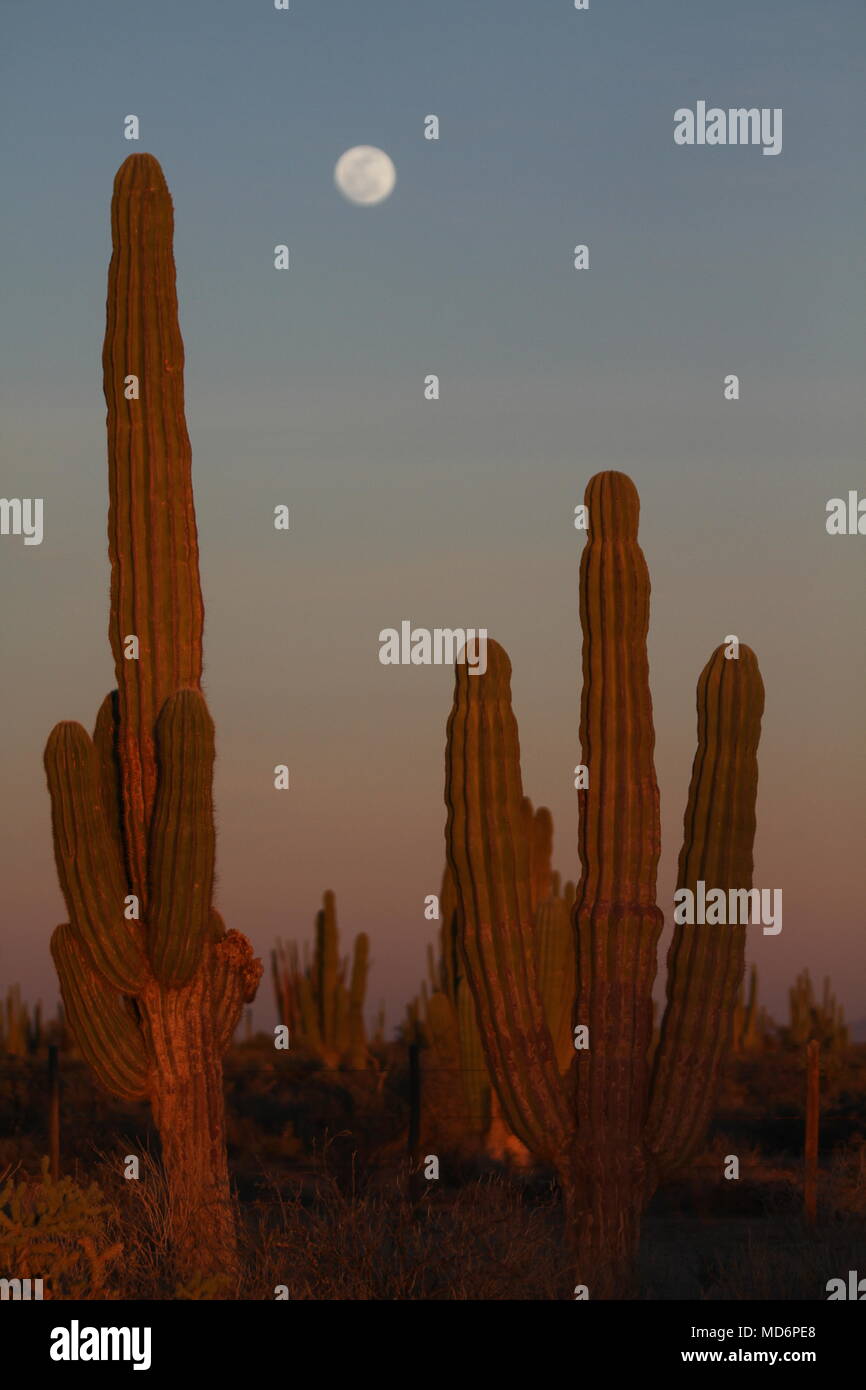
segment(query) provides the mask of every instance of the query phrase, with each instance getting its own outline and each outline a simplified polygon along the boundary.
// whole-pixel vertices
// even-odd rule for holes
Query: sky
[[[114,678],[108,642],[107,479],[101,365],[113,174],[131,151],[158,157],[174,198],[179,299],[205,607],[205,690],[217,726],[218,907],[266,958],[276,937],[308,937],[323,890],[335,889],[345,949],[358,930],[370,932],[373,966],[367,1000],[397,1024],[425,969],[424,895],[437,892],[444,858],[443,748],[454,674],[444,667],[382,667],[377,634],[388,626],[483,626],[510,651],[526,793],[554,811],[556,866],[576,877],[580,640],[577,581],[582,540],[572,520],[588,479],[603,468],[627,471],[642,495],[641,538],[653,583],[649,650],[663,823],[659,900],[669,920],[695,736],[695,681],[712,650],[732,632],[757,651],[765,685],[754,884],[784,891],[783,933],[747,933],[764,1003],[782,1018],[789,984],[803,967],[830,978],[851,1019],[866,1018],[862,861],[865,769],[864,537],[826,534],[826,501],[866,487],[863,463],[866,364],[863,164],[865,13],[860,0],[594,1],[585,13],[565,1],[293,0],[285,13],[266,0],[4,1],[0,30],[0,167],[3,173],[0,494],[45,499],[44,543],[0,535],[0,767],[0,992],[17,980],[31,999],[57,996],[47,940],[65,914],[53,864],[42,748],[57,720],[92,721]],[[674,111],[697,104],[783,108],[783,152],[675,145]],[[336,159],[358,143],[384,148],[397,168],[395,192],[377,207],[354,207],[333,186]],[[275,1019],[267,976],[255,1012],[262,1027]],[[291,531],[274,531],[273,508],[291,506]],[[290,766],[290,791],[273,790],[275,764]],[[290,246],[290,270],[274,270],[274,245]],[[140,141],[123,139],[127,114],[140,117]],[[440,376],[440,400],[424,400],[427,374]],[[727,374],[739,375],[740,400],[724,400]],[[575,245],[589,246],[589,269],[573,269]],[[423,138],[427,115],[439,116],[440,139]]]

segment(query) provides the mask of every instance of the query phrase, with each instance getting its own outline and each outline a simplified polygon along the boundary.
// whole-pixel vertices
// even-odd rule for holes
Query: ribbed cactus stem
[[[326,891],[323,897],[323,905],[317,917],[315,970],[320,1033],[323,1040],[329,1048],[336,1050],[337,1030],[339,956],[339,943],[334,892]]]
[[[366,933],[359,933],[355,941],[349,996],[348,1022],[349,1040],[347,1063],[351,1070],[359,1070],[365,1067],[367,1059],[367,1046],[364,1016],[364,1010],[369,964],[369,939]]]
[[[677,1167],[691,1155],[702,1138],[716,1095],[720,1068],[730,1037],[730,1022],[744,969],[746,925],[676,925],[668,958],[667,1003],[654,1065],[652,1100],[647,1128],[647,1144],[664,1172]],[[765,692],[754,652],[741,644],[738,659],[726,659],[724,646],[717,648],[701,675],[697,689],[698,741],[684,821],[684,840],[680,855],[677,886],[695,892],[698,880],[722,890],[751,888],[758,771],[757,754]]]
[[[113,248],[108,281],[108,308],[103,360],[109,451],[109,549],[111,564],[111,617],[109,630],[119,692],[118,756],[122,772],[125,834],[133,889],[145,901],[147,836],[158,779],[153,730],[163,703],[181,687],[198,687],[201,678],[203,610],[198,567],[198,547],[191,479],[191,449],[184,414],[184,350],[179,325],[173,245],[174,216],[171,197],[158,161],[149,154],[134,154],[123,163],[115,179],[111,219]],[[139,659],[128,659],[124,646],[129,635],[139,638]],[[139,399],[129,399],[128,377],[138,378]]]
[[[149,865],[150,902],[149,921],[149,954],[156,977],[168,987],[188,984],[198,965],[210,923],[215,847],[212,788],[214,757],[214,726],[202,695],[195,690],[181,690],[166,701],[157,722],[156,741],[159,754],[160,773],[151,826]]]
[[[139,1028],[117,991],[107,988],[104,980],[93,967],[87,953],[69,924],[57,926],[51,940],[51,951],[61,984],[66,1015],[79,1049],[107,1089],[125,1100],[142,1099],[148,1092],[149,1057]]]
[[[144,947],[144,937],[139,922],[126,920],[123,906],[127,892],[123,868],[102,799],[100,760],[94,745],[80,723],[66,722],[57,725],[49,737],[44,757],[51,802],[56,867],[70,916],[70,927],[88,952],[92,964],[114,989],[133,995],[143,987],[150,973]]]
[[[551,814],[548,808],[540,807],[534,812],[531,803],[527,800],[530,821],[529,826],[532,887],[532,903],[534,911],[551,896],[553,877],[551,864],[553,845],[553,823]]]
[[[568,1095],[563,1088],[538,986],[534,959],[531,855],[521,781],[518,732],[510,701],[511,662],[499,644],[488,639],[486,673],[470,677],[466,664],[457,664],[454,701],[448,724],[446,754],[447,855],[457,889],[461,942],[487,1060],[510,1127],[533,1152],[545,1157],[562,1156],[570,1129]]]
[[[656,904],[656,879],[660,848],[659,792],[653,760],[654,736],[646,643],[649,620],[649,574],[638,540],[639,499],[633,483],[623,473],[596,474],[585,490],[590,525],[580,567],[580,612],[584,637],[580,737],[583,763],[588,767],[589,788],[578,792],[580,812],[579,847],[582,876],[573,915],[579,943],[579,992],[573,1023],[589,1027],[589,1048],[577,1052],[578,1120],[596,1163],[611,1163],[607,1148],[635,1145],[644,1119],[647,1089],[647,1056],[652,1034],[652,986],[663,916]]]
[[[552,896],[537,908],[535,923],[536,959],[540,991],[550,1034],[553,1041],[559,1070],[565,1076],[569,1071],[574,1055],[572,1027],[572,1016],[576,991],[576,977],[574,937],[571,919],[571,901],[558,896]]]

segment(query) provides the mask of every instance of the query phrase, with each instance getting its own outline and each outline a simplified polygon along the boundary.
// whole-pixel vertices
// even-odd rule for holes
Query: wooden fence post
[[[52,1180],[56,1182],[60,1176],[60,1089],[59,1066],[59,1050],[57,1044],[50,1044],[48,1048],[49,1114],[49,1139],[50,1171]]]
[[[818,1167],[820,1087],[820,1042],[814,1038],[808,1043],[806,1051],[806,1109],[805,1132],[804,1199],[805,1219],[810,1226],[815,1224],[817,1213],[817,1189]]]
[[[411,1042],[408,1047],[409,1061],[409,1115],[408,1154],[410,1165],[410,1193],[413,1201],[417,1200],[419,1154],[421,1123],[421,1088],[420,1047],[417,1042]]]

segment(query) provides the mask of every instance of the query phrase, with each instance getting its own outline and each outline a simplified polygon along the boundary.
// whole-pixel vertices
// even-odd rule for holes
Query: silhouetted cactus
[[[686,1160],[702,1135],[713,1099],[743,965],[745,927],[677,926],[669,955],[667,1006],[655,1055],[651,1062],[652,988],[662,916],[655,899],[660,833],[646,645],[650,582],[637,538],[639,503],[633,483],[622,474],[606,472],[588,484],[589,535],[581,563],[580,599],[583,631],[582,760],[589,770],[589,789],[579,792],[581,878],[573,915],[577,949],[577,989],[572,1024],[588,1027],[589,1047],[576,1052],[565,1084],[540,989],[532,898],[533,864],[525,828],[518,734],[510,699],[510,661],[499,644],[487,641],[487,672],[479,677],[458,663],[446,755],[447,852],[457,888],[461,942],[488,1064],[508,1122],[532,1151],[553,1161],[559,1173],[579,1279],[595,1298],[620,1296],[631,1287],[642,1210],[661,1174]],[[718,888],[751,886],[758,738],[764,691],[753,653],[741,646],[738,660],[726,660],[721,648],[713,654],[698,683],[698,748],[692,773],[678,886],[693,888],[698,877]]]
[[[20,1058],[36,1053],[42,1045],[43,1038],[41,1002],[32,1010],[22,999],[20,985],[8,986],[5,999],[0,1000],[0,1054]]]
[[[752,965],[749,977],[748,996],[745,990],[745,980],[741,983],[734,1009],[732,1032],[732,1046],[735,1054],[742,1057],[760,1053],[770,1046],[776,1030],[765,1008],[758,1004],[758,974],[756,965]]]
[[[312,960],[305,947],[303,963],[296,943],[278,943],[272,953],[272,973],[279,1019],[289,1029],[291,1045],[299,1047],[319,1057],[330,1067],[342,1066],[354,1070],[364,1070],[369,1059],[364,1018],[364,1009],[369,961],[369,939],[365,932],[355,938],[350,974],[348,959],[340,960],[335,895],[329,891],[323,895],[323,908],[317,913]]]
[[[224,1132],[221,1053],[228,1044],[244,1001],[253,999],[262,969],[244,935],[226,929],[212,904],[214,845],[212,783],[215,732],[200,688],[203,615],[188,439],[183,404],[183,347],[178,323],[173,252],[173,207],[161,168],[150,154],[129,156],[116,175],[112,205],[112,241],[103,365],[108,429],[111,604],[109,629],[118,685],[99,710],[93,740],[78,723],[62,723],[52,731],[45,752],[57,868],[70,919],[51,938],[67,1018],[81,1051],[104,1085],[122,1098],[150,1098],[160,1134],[181,1264],[197,1270],[231,1270],[234,1244]]]
[[[782,1030],[784,1041],[789,1045],[799,1049],[813,1039],[819,1042],[823,1050],[831,1052],[844,1051],[849,1045],[849,1034],[844,1017],[844,1011],[832,991],[829,977],[825,977],[822,997],[820,1002],[815,994],[809,971],[803,970],[789,991],[789,1025]]]

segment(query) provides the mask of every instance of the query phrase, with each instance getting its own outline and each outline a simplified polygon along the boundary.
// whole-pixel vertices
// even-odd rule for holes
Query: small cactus
[[[312,961],[307,951],[302,961],[297,944],[278,942],[272,953],[272,972],[278,1016],[289,1030],[292,1046],[298,1046],[318,1057],[329,1067],[341,1066],[351,1070],[365,1070],[369,1060],[364,1014],[369,958],[369,937],[361,932],[355,939],[350,973],[348,960],[340,959],[335,895],[329,891],[323,895],[323,905],[316,917]]]
[[[849,1046],[850,1040],[842,1006],[838,1002],[831,988],[829,977],[825,977],[821,1000],[817,996],[808,970],[803,970],[789,991],[789,1025],[781,1031],[786,1045],[799,1049],[814,1039],[819,1043],[824,1052],[842,1052]]]
[[[20,1058],[34,1054],[40,1050],[43,1040],[41,1002],[32,1010],[22,999],[20,985],[14,984],[7,989],[5,1000],[0,1000],[0,1054]]]
[[[765,1008],[758,1004],[758,974],[756,965],[752,965],[749,977],[748,996],[745,989],[745,981],[740,985],[734,1010],[732,1032],[732,1047],[735,1055],[741,1057],[763,1053],[772,1044],[775,1028]]]

